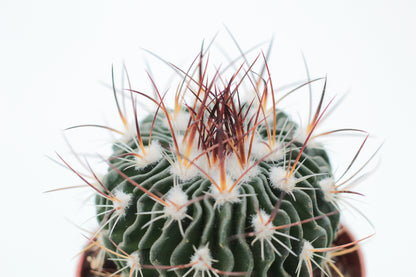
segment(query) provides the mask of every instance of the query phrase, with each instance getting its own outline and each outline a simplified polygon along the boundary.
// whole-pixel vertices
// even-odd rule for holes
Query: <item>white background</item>
[[[367,157],[384,140],[384,145],[377,159],[380,163],[378,170],[372,177],[355,189],[366,195],[358,205],[376,227],[376,235],[363,245],[369,276],[416,276],[414,261],[415,237],[414,204],[416,185],[414,181],[415,95],[416,6],[414,1],[293,1],[214,1],[14,1],[2,0],[0,4],[0,136],[1,157],[0,276],[73,276],[77,259],[73,258],[85,242],[80,229],[74,225],[94,226],[93,220],[81,225],[93,212],[92,206],[84,201],[91,194],[87,189],[45,194],[48,189],[80,184],[73,174],[49,160],[46,156],[56,157],[55,150],[69,158],[70,153],[62,135],[63,129],[76,124],[117,122],[111,91],[105,84],[111,83],[111,64],[115,65],[117,77],[124,60],[131,73],[134,89],[145,90],[150,87],[144,73],[146,58],[162,88],[176,89],[176,83],[169,85],[170,72],[156,60],[143,52],[143,47],[185,68],[198,52],[203,39],[209,40],[218,32],[217,44],[225,47],[232,58],[239,55],[223,25],[229,28],[244,50],[275,37],[271,60],[272,77],[283,84],[306,79],[301,52],[306,56],[312,77],[328,76],[328,95],[341,95],[348,91],[348,95],[336,112],[331,126],[362,128],[374,135],[368,143]],[[107,132],[78,130],[65,132],[80,152],[98,138],[100,146],[108,137]],[[347,221],[358,238],[372,233],[365,221],[352,217]],[[335,153],[346,152],[340,147],[331,150]],[[348,161],[354,153],[350,151],[344,155]]]

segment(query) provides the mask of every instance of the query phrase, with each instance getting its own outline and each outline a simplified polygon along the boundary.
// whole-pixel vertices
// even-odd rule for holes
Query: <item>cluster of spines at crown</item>
[[[100,177],[90,165],[74,153],[87,172],[78,171],[58,154],[60,160],[96,193],[95,199],[99,228],[88,237],[89,245],[83,252],[95,250],[95,254],[88,257],[93,273],[99,276],[313,276],[318,271],[327,276],[334,274],[344,276],[334,263],[336,257],[356,250],[359,242],[366,238],[334,247],[333,242],[340,229],[340,208],[344,201],[343,194],[360,194],[349,188],[365,175],[363,170],[374,154],[355,172],[349,172],[367,141],[369,135],[363,130],[344,128],[323,132],[316,131],[334,106],[334,99],[325,100],[327,78],[309,79],[285,91],[277,91],[273,84],[266,57],[262,52],[250,63],[246,59],[238,65],[235,61],[225,70],[220,69],[210,70],[208,51],[201,50],[187,71],[167,63],[182,78],[176,91],[173,105],[167,106],[169,93],[161,92],[150,73],[149,78],[153,88],[153,96],[130,88],[121,90],[116,89],[113,73],[113,91],[117,109],[123,129],[99,125],[79,125],[68,129],[87,126],[104,128],[119,137],[112,144],[113,154],[107,158],[100,158],[109,165],[107,173]],[[356,132],[362,135],[363,141],[341,176],[335,179],[324,145],[319,138],[342,132]],[[322,89],[317,107],[309,109],[309,118],[305,127],[297,124],[280,108],[280,104],[292,95],[308,89],[311,97],[311,84],[322,82]],[[120,97],[129,97],[131,119],[124,105],[120,105]],[[146,101],[153,107],[147,116],[143,116],[141,105]],[[116,267],[108,268],[107,261],[114,263]]]

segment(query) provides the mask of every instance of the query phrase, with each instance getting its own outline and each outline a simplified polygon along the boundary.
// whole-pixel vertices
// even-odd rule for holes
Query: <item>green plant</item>
[[[131,276],[312,276],[316,268],[327,274],[338,271],[331,260],[335,253],[356,245],[358,241],[339,247],[332,247],[338,228],[340,219],[338,199],[341,194],[353,192],[345,188],[361,170],[345,181],[334,179],[329,159],[324,146],[317,141],[318,137],[347,129],[316,134],[315,129],[325,115],[332,101],[324,105],[326,78],[311,80],[276,98],[265,56],[261,55],[244,71],[242,65],[227,79],[219,69],[210,80],[207,76],[208,66],[203,50],[195,64],[186,72],[172,66],[183,78],[176,93],[173,108],[167,107],[165,97],[150,77],[155,93],[154,97],[131,89],[123,91],[130,97],[135,117],[130,122],[120,105],[115,87],[114,96],[125,130],[121,131],[104,127],[123,135],[112,145],[113,153],[108,159],[103,159],[108,165],[108,171],[103,178],[97,176],[88,164],[95,181],[88,180],[59,156],[63,162],[98,193],[95,199],[99,229],[90,240],[90,247],[98,248],[98,254],[90,259],[91,267],[101,276],[125,275]],[[301,88],[319,80],[325,81],[319,104],[305,129],[298,125],[279,109],[279,102]],[[155,106],[155,112],[139,119],[137,109],[139,99],[149,101]],[[112,260],[118,268],[109,269],[104,266],[104,260]],[[262,65],[257,72],[252,67],[262,59]],[[351,163],[355,161],[366,140],[367,136]]]

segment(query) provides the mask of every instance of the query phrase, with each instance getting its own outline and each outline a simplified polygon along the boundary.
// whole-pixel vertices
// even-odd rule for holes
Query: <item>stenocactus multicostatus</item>
[[[134,117],[129,119],[118,102],[118,91],[113,88],[117,106],[125,131],[106,128],[122,135],[112,146],[113,154],[104,160],[108,165],[108,171],[103,178],[97,176],[88,164],[95,181],[90,181],[74,170],[97,194],[95,201],[99,226],[89,247],[96,247],[100,253],[90,259],[91,266],[98,276],[312,276],[315,269],[328,274],[335,269],[331,259],[334,252],[355,245],[357,242],[338,248],[332,246],[340,221],[338,198],[340,194],[349,192],[342,187],[350,181],[335,180],[325,146],[317,142],[317,138],[330,132],[316,134],[316,128],[332,102],[324,103],[326,78],[310,80],[281,95],[274,90],[266,59],[260,54],[252,64],[244,63],[228,77],[218,68],[210,79],[206,56],[202,50],[195,62],[186,72],[172,66],[183,78],[177,89],[172,107],[167,107],[166,94],[160,92],[153,80],[154,96],[130,89],[121,92],[130,97]],[[325,81],[319,104],[306,126],[302,127],[294,122],[278,105],[282,100],[301,88],[319,80]],[[140,118],[138,108],[143,100],[152,103],[154,112]],[[108,269],[103,266],[105,260],[112,260],[118,269]],[[262,65],[257,72],[252,67],[261,61]]]

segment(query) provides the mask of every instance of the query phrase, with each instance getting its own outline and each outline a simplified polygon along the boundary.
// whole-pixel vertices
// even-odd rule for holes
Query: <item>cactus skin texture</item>
[[[115,92],[116,102],[125,127],[124,137],[113,144],[113,153],[106,161],[110,167],[103,178],[96,177],[99,184],[94,187],[98,193],[95,199],[98,220],[100,227],[95,244],[117,265],[117,272],[101,272],[102,276],[204,276],[312,276],[314,270],[328,269],[325,251],[318,251],[308,257],[305,253],[311,249],[328,249],[335,238],[339,225],[338,205],[321,186],[322,182],[333,177],[329,159],[323,145],[313,139],[313,132],[328,108],[323,105],[325,88],[312,121],[303,129],[278,108],[269,74],[253,74],[250,68],[245,75],[238,71],[228,81],[218,75],[209,81],[205,75],[204,57],[201,53],[195,77],[183,72],[184,79],[176,94],[174,108],[166,108],[164,98],[155,87],[155,97],[146,96],[140,92],[129,90],[135,115],[134,124],[129,124],[126,115],[119,106]],[[155,113],[137,120],[137,97],[149,100],[158,108]],[[248,97],[243,98],[241,93],[243,80],[249,82]]]
[[[319,179],[331,174],[331,169],[325,152],[319,149],[306,147],[300,157],[303,162],[298,168],[297,177],[313,175],[295,185],[304,188],[314,188],[313,190],[293,189],[293,195],[286,194],[281,201],[282,191],[273,187],[269,179],[271,168],[283,165],[284,159],[259,162],[257,170],[258,174],[243,182],[238,188],[242,194],[246,194],[233,203],[227,202],[221,205],[215,205],[215,197],[207,197],[188,206],[187,212],[192,218],[184,218],[181,222],[184,234],[182,237],[178,224],[167,217],[156,220],[143,228],[145,224],[160,214],[136,214],[138,213],[163,210],[164,206],[133,185],[112,168],[106,176],[103,182],[107,189],[113,192],[118,190],[132,195],[130,206],[114,227],[111,221],[107,229],[113,229],[110,237],[124,252],[131,253],[138,250],[142,264],[163,265],[183,265],[189,263],[194,252],[194,247],[208,245],[214,259],[219,261],[212,266],[222,271],[229,272],[247,272],[247,276],[296,276],[296,269],[299,262],[297,257],[301,251],[303,240],[312,241],[315,248],[329,247],[334,238],[339,220],[339,214],[325,216],[326,213],[336,211],[337,207],[325,200],[318,184]],[[129,163],[114,159],[113,166],[122,171],[131,179],[150,191],[165,194],[173,188],[176,176],[171,173],[171,165],[168,160],[175,158],[175,153],[168,150],[173,143],[169,130],[161,120],[154,125],[152,138],[159,141],[167,156],[139,170],[129,167]],[[272,223],[276,227],[323,215],[320,219],[278,230],[297,239],[277,235],[276,238],[294,252],[296,256],[292,254],[280,244],[272,240],[273,246],[278,250],[277,254],[268,243],[264,243],[264,253],[262,258],[260,241],[252,243],[256,236],[248,236],[247,230],[254,233],[252,218],[257,214],[256,210],[261,209],[270,215],[279,202],[280,206]],[[210,190],[211,182],[204,176],[198,176],[186,181],[178,180],[178,186],[186,193],[188,200],[207,195]],[[142,269],[143,276],[183,276],[187,269],[173,271],[150,269]],[[290,161],[290,155],[295,156],[299,154],[302,144],[294,142],[292,146],[294,149],[285,154],[285,160]],[[112,205],[110,200],[97,195],[96,204],[101,205]],[[116,143],[114,157],[122,156],[127,153]],[[151,125],[153,119],[149,117],[141,123],[142,130]],[[277,113],[278,122],[285,122],[286,114]],[[148,144],[149,134],[141,133],[144,144]],[[106,246],[117,250],[104,236]],[[107,219],[103,215],[99,217],[99,223],[104,224]],[[303,268],[301,276],[309,276],[308,271]],[[277,128],[278,134],[284,129],[281,123]],[[127,266],[122,262],[117,262],[120,268]],[[105,208],[98,208],[97,213],[105,212]],[[265,134],[265,127],[260,125],[261,133]],[[291,145],[290,140],[286,138],[285,143]],[[134,143],[129,143],[134,148]]]

